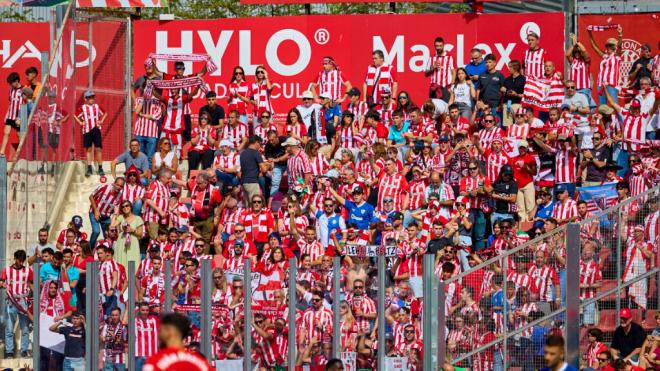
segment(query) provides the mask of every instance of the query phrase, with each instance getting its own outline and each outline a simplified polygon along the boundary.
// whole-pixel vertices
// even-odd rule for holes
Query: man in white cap
[[[316,119],[319,119],[319,114],[322,107],[319,103],[315,102],[314,96],[313,92],[309,91],[302,92],[302,104],[297,106],[296,109],[299,111],[305,125],[308,130],[312,122],[312,115],[316,115]]]
[[[522,223],[533,218],[533,215],[530,215],[535,205],[535,191],[533,178],[537,173],[537,167],[536,160],[528,152],[529,143],[525,140],[521,140],[518,144],[518,150],[519,154],[511,160],[514,172],[514,177],[518,186],[518,193],[516,201],[518,209],[518,214]]]
[[[282,145],[286,150],[289,157],[287,161],[288,177],[288,183],[290,187],[292,187],[297,184],[301,185],[303,188],[309,185],[312,175],[312,171],[311,164],[307,155],[302,149],[298,140],[294,138],[287,138]]]
[[[223,186],[238,186],[238,175],[240,171],[240,162],[238,153],[234,149],[234,145],[231,140],[223,139],[219,145],[220,149],[219,153],[217,152],[214,160],[213,167],[216,173],[217,178],[223,183]]]

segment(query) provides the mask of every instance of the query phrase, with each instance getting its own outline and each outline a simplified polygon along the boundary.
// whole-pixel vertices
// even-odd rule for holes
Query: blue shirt
[[[41,282],[45,282],[49,280],[52,280],[56,282],[60,282],[60,269],[55,269],[50,262],[43,265],[40,269],[40,278]],[[67,274],[69,278],[69,282],[78,281],[80,277],[80,274],[78,268],[72,266],[67,269]],[[72,294],[71,303],[73,305],[75,305],[77,301],[77,296]]]
[[[316,214],[317,224],[317,235],[323,247],[327,247],[331,241],[330,234],[332,231],[337,230],[342,231],[346,229],[346,226],[343,218],[339,215],[334,213],[329,216],[322,211],[318,210]],[[337,237],[340,241],[341,237],[342,236],[338,235]]]
[[[397,130],[396,125],[394,125],[390,126],[388,135],[387,140],[389,140],[396,144],[404,143],[407,140],[403,137],[403,133],[404,133],[408,132],[409,126],[409,122],[405,121],[403,125],[401,131]]]
[[[503,290],[501,289],[494,293],[491,300],[492,306],[493,307],[499,307],[503,308],[504,306]],[[498,310],[493,310],[494,312],[501,313],[502,309]]]
[[[332,106],[325,109],[325,118],[326,122],[333,122],[334,117],[337,116],[341,117],[342,112],[341,111],[341,107],[339,104]]]
[[[547,219],[551,217],[552,215],[553,210],[554,206],[554,202],[550,202],[549,204],[539,206],[535,215],[536,218]],[[535,221],[533,228],[542,228],[544,223],[541,221],[537,221],[536,223]]]
[[[562,371],[577,371],[579,370],[569,364],[565,364],[565,366]],[[546,367],[542,368],[541,367],[541,371],[551,371],[550,368]]]
[[[375,223],[374,216],[374,206],[366,202],[363,202],[362,205],[357,205],[354,201],[346,200],[344,205],[348,211],[349,214],[348,219],[348,223],[352,223],[356,224],[357,228],[361,230],[368,230],[371,223]]]
[[[469,63],[464,67],[468,74],[468,75],[473,76],[478,76],[482,74],[482,73],[486,71],[486,67],[485,60],[481,59],[483,60],[478,64]],[[472,80],[475,90],[479,88],[479,80]]]

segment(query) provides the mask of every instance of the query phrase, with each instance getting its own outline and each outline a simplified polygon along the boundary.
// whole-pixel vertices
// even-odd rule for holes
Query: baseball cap
[[[177,230],[177,232],[182,233],[188,233],[189,231],[189,230],[188,226],[184,225],[180,226]]]
[[[356,88],[351,88],[347,93],[347,95],[352,96],[360,96],[360,91]]]
[[[328,93],[324,92],[320,94],[319,93],[319,98],[324,99],[331,99],[331,98]]]
[[[307,90],[308,91],[303,92],[301,98],[304,99],[313,99],[314,97],[313,93],[311,91]]]
[[[220,143],[220,147],[225,146],[226,146],[233,149],[234,147],[234,143],[227,139],[222,139]]]
[[[568,110],[570,109],[570,105],[565,103],[563,104],[561,104],[560,109],[560,110],[564,111],[562,110]]]
[[[400,212],[396,211],[391,214],[391,219],[392,221],[397,220],[403,220],[403,214]]]
[[[159,247],[158,243],[152,243],[149,247],[149,251],[154,252],[159,252],[160,250],[160,245]]]
[[[598,112],[605,115],[611,115],[614,111],[615,110],[611,107],[603,104],[598,107]]]
[[[515,112],[516,115],[525,115],[525,109],[522,107],[518,107]]]
[[[95,95],[95,94],[92,90],[88,90],[84,93],[84,97],[87,98],[94,97]]]
[[[463,196],[460,196],[456,198],[455,203],[460,204],[466,205],[468,202],[467,197]]]
[[[496,139],[491,140],[490,145],[491,143],[491,146],[497,142],[498,143],[501,145],[503,145],[503,141],[499,138],[494,138]]]
[[[286,139],[282,144],[283,147],[292,146],[298,146],[299,144],[298,140],[294,138],[290,137]]]
[[[640,103],[639,99],[633,99],[630,104],[630,108],[637,108],[637,109],[641,108],[641,101]]]
[[[449,141],[449,137],[446,135],[442,135],[439,137],[439,141],[442,142],[447,142]]]
[[[518,143],[518,147],[523,147],[527,148],[529,147],[529,143],[525,140],[523,140]]]
[[[352,192],[354,194],[364,194],[364,190],[360,187],[355,188]]]
[[[236,239],[234,242],[234,246],[239,246],[244,247],[245,245],[244,241],[241,239]]]
[[[562,193],[568,190],[568,187],[564,184],[558,184],[556,187],[556,192],[558,193]]]
[[[138,168],[134,165],[131,165],[126,172],[126,176],[127,175],[131,173],[136,173],[139,177],[140,172]]]
[[[631,310],[628,308],[622,308],[620,311],[619,316],[622,318],[628,319],[632,317]]]
[[[513,173],[513,169],[511,165],[507,164],[506,164],[502,166],[500,170],[500,174],[507,175],[512,175]]]
[[[76,215],[72,217],[71,221],[73,225],[77,228],[81,228],[83,225],[83,220],[81,216],[77,215]]]
[[[634,227],[634,231],[637,232],[645,232],[645,227],[642,225],[638,225]]]

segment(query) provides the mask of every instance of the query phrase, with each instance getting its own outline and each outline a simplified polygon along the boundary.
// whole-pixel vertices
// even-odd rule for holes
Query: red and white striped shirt
[[[325,250],[321,244],[320,241],[316,240],[311,243],[307,242],[305,238],[301,237],[297,242],[298,247],[301,255],[306,254],[310,256],[312,262],[316,262],[319,258],[325,254]]]
[[[9,95],[9,103],[5,118],[11,120],[17,120],[20,115],[20,107],[23,103],[22,94],[22,88],[10,88]]]
[[[509,138],[518,139],[526,139],[529,135],[529,131],[530,127],[529,124],[525,123],[521,125],[517,124],[514,123],[514,124],[507,127],[507,132],[506,136]]]
[[[101,263],[99,269],[99,292],[104,295],[110,290],[113,289],[112,284],[112,276],[114,272],[117,272],[118,279],[117,282],[117,286],[119,286],[119,279],[120,271],[118,263],[113,260],[109,260]]]
[[[527,49],[524,55],[524,64],[525,76],[528,78],[532,78],[539,79],[543,77],[544,73],[544,64],[546,60],[547,54],[545,50],[541,48],[535,50]]]
[[[582,59],[574,58],[572,59],[569,74],[569,79],[575,81],[577,90],[590,88],[590,68],[589,64]]]
[[[340,99],[342,96],[342,86],[345,84],[346,80],[343,73],[337,70],[325,71],[327,70],[323,70],[319,72],[317,77],[316,84],[318,87],[318,92],[320,96],[326,96],[330,97],[334,101]]]
[[[237,208],[233,211],[225,207],[222,212],[220,218],[220,222],[223,226],[222,232],[226,233],[230,235],[234,233],[234,229],[235,225],[239,222],[240,217],[245,210],[241,208]]]
[[[125,361],[124,345],[127,343],[128,339],[127,327],[120,322],[116,324],[104,323],[100,336],[101,341],[105,342],[104,347],[104,361],[123,364]]]
[[[216,156],[214,160],[213,167],[231,168],[235,168],[240,171],[240,160],[238,152],[231,151],[229,155],[219,154],[221,155]]]
[[[389,65],[385,63],[379,66],[372,65],[368,67],[365,82],[369,96],[373,97],[376,102],[381,102],[381,90],[386,87],[391,91],[396,78],[394,66]]]
[[[144,187],[138,183],[132,185],[126,182],[122,191],[121,196],[121,201],[125,200],[133,203],[137,200],[140,200],[144,197],[145,191]]]
[[[486,175],[487,179],[489,179],[491,183],[496,180],[502,167],[506,164],[511,164],[511,158],[503,151],[497,154],[488,149],[486,149],[483,156],[485,160],[486,168]]]
[[[536,286],[539,290],[539,301],[551,302],[553,298],[553,294],[552,290],[554,286],[559,284],[558,273],[548,265],[539,268],[537,265],[532,265],[529,269],[528,274],[536,280]]]
[[[266,80],[262,80],[261,83],[257,82],[252,83],[251,89],[251,93],[256,104],[254,106],[254,115],[261,115],[264,111],[268,111],[272,115],[274,115],[274,111],[271,99],[271,91],[268,90]]]
[[[271,211],[267,210],[262,210],[256,215],[253,210],[245,210],[240,220],[245,228],[247,238],[251,239],[255,242],[259,242],[264,243],[268,242],[268,234],[274,230],[274,219]]]
[[[575,218],[579,216],[577,208],[577,204],[574,200],[569,197],[565,202],[556,202],[553,208],[552,217],[557,220],[561,225],[567,222],[569,218]]]
[[[394,210],[401,210],[403,207],[403,199],[405,194],[409,193],[409,187],[408,183],[403,175],[399,173],[396,173],[389,175],[383,172],[378,183],[379,190],[378,195],[378,205],[377,210],[382,211],[384,210],[384,200],[391,197],[394,201]]]
[[[414,180],[410,182],[409,199],[409,203],[408,210],[416,210],[422,207],[424,202],[426,199],[426,190],[427,184],[423,178],[419,180]]]
[[[333,315],[332,311],[324,307],[323,307],[316,311],[312,308],[308,309],[303,315],[301,323],[301,330],[306,333],[308,339],[312,339],[313,336],[317,339],[321,339],[324,334],[331,334],[333,327]]]
[[[140,114],[151,116],[151,118],[141,116],[137,116],[134,127],[134,136],[141,136],[157,138],[158,136],[158,121],[162,116],[162,107],[160,101],[152,99],[145,100],[139,96],[136,100],[136,107],[142,105]]]
[[[576,172],[577,168],[576,164],[577,158],[577,154],[572,150],[574,149],[562,149],[555,152],[556,157],[555,166],[555,181],[557,184],[566,183],[575,183],[576,179]]]
[[[147,200],[148,199],[153,200],[156,205],[162,210],[160,211],[166,212],[170,195],[169,187],[163,184],[159,180],[155,180],[150,184],[145,196]],[[161,218],[157,212],[150,206],[145,204],[142,211],[144,222],[159,222]]]
[[[611,86],[615,87],[619,85],[619,72],[621,57],[614,53],[609,54],[604,54],[601,61],[598,76],[598,86]]]
[[[97,103],[91,105],[85,104],[79,107],[76,115],[83,123],[83,134],[87,133],[96,127],[100,127],[100,119],[104,114],[104,112]]]
[[[260,366],[264,367],[265,366],[273,367],[284,362],[282,356],[279,352],[276,339],[275,329],[271,327],[265,331],[273,336],[270,340],[269,340],[260,335],[256,330],[252,330],[252,339],[254,339],[256,343],[256,347],[254,350],[252,359],[254,360],[256,356]]]
[[[368,107],[365,101],[359,101],[355,104],[349,103],[346,108],[346,110],[351,111],[349,112],[353,113],[355,122],[360,122],[361,118],[368,112]]]
[[[505,133],[504,130],[495,126],[490,128],[486,128],[479,130],[479,139],[481,146],[485,149],[490,148],[491,144],[494,139],[503,138]]]
[[[217,138],[217,131],[213,128],[209,126],[202,128],[198,126],[192,129],[191,137],[194,138],[199,137],[199,142],[191,149],[198,151],[205,151],[209,149],[212,149],[209,144],[209,138],[216,140]]]
[[[292,188],[294,185],[299,183],[298,179],[304,180],[307,174],[312,174],[312,169],[309,158],[303,150],[299,149],[299,153],[291,157],[287,161],[288,183]]]
[[[638,151],[643,147],[638,143],[646,141],[646,121],[648,117],[648,113],[642,113],[637,116],[633,116],[629,111],[624,109],[620,112],[623,117],[623,140],[630,151]]]
[[[263,140],[264,145],[267,141],[268,137],[268,132],[272,130],[277,132],[277,127],[274,123],[270,122],[269,122],[267,126],[265,128],[262,124],[254,128],[254,134],[258,136],[263,139]]]
[[[356,313],[358,308],[363,314],[376,314],[376,306],[373,300],[367,296],[363,296],[357,297],[352,295],[348,300],[350,306],[353,312]],[[356,324],[357,322],[358,333],[363,332],[368,332],[370,328],[369,320],[362,316],[355,316]]]
[[[345,125],[340,127],[340,148],[346,148],[350,149],[358,147],[358,143],[355,139],[355,136],[359,135],[359,131],[356,133],[354,133],[354,125]]]
[[[244,123],[239,121],[237,125],[233,127],[229,124],[225,125],[222,132],[222,139],[226,139],[232,142],[234,146],[237,150],[240,146],[243,139],[249,136],[249,131],[248,126]]]
[[[96,188],[91,195],[95,202],[98,210],[102,217],[103,216],[110,217],[114,212],[115,207],[118,207],[122,199],[122,191],[116,192],[114,190],[113,184],[107,183]],[[92,214],[93,210],[90,205],[89,212]]]
[[[483,186],[490,186],[491,184],[489,179],[480,175],[476,177],[465,177],[461,179],[459,184],[459,188],[461,192],[470,192],[479,188]],[[485,197],[479,196],[473,197],[469,195],[469,209],[480,209],[487,200]]]
[[[515,330],[522,328],[528,324],[527,317],[529,317],[530,313],[534,311],[539,311],[538,305],[534,302],[526,303],[519,307],[520,312],[524,316],[515,315]],[[533,327],[529,327],[529,328],[523,331],[520,335],[526,338],[531,338],[533,330]]]
[[[252,93],[250,86],[246,81],[242,81],[240,83],[234,82],[229,85],[230,99],[228,106],[228,111],[237,110],[240,115],[247,115],[247,103],[242,100],[238,98],[238,94],[244,97],[250,97]]]
[[[28,293],[29,283],[33,281],[33,273],[31,268],[27,265],[24,265],[21,269],[16,269],[13,264],[3,269],[1,279],[5,284],[6,290],[12,297],[17,299],[19,298],[26,297]]]
[[[580,284],[588,284],[592,285],[602,280],[601,271],[599,266],[597,262],[593,259],[588,262],[583,261],[585,260],[580,259]],[[580,299],[582,300],[591,298],[595,297],[598,288],[580,288]]]
[[[184,120],[183,118],[184,112],[183,108],[184,104],[190,101],[189,96],[185,95],[177,98],[176,100],[171,97],[168,98],[166,106],[166,113],[163,121],[162,128],[163,132],[173,141],[173,145],[180,145],[184,144],[179,141],[180,137],[178,134],[182,134],[184,127]]]
[[[427,70],[433,70],[431,76],[431,83],[436,84],[443,87],[446,87],[454,81],[452,81],[454,66],[454,61],[452,56],[448,55],[446,51],[444,51],[443,54],[438,56],[437,54],[429,58],[427,65]],[[439,67],[435,66],[439,63]]]
[[[136,342],[136,350],[135,357],[145,357],[147,358],[158,352],[158,346],[159,342],[158,337],[158,333],[160,324],[158,318],[155,316],[149,316],[148,318],[144,319],[138,316],[135,320]]]
[[[646,232],[646,240],[653,244],[658,245],[660,241],[659,242],[660,230],[660,211],[656,211],[645,218],[644,224]]]
[[[381,120],[382,125],[384,125],[387,129],[393,123],[392,121],[392,117],[393,113],[397,108],[396,104],[397,103],[391,102],[388,108],[382,105],[381,104],[377,110],[378,114],[379,113]]]

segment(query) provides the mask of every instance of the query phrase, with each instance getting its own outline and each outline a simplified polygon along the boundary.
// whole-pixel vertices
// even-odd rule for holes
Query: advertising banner
[[[657,14],[645,13],[643,14],[620,14],[598,15],[580,15],[578,22],[578,30],[579,40],[584,46],[592,59],[592,63],[590,64],[592,85],[595,88],[597,81],[600,59],[590,43],[587,31],[587,26],[592,25],[598,25],[598,26],[619,24],[623,27],[622,50],[623,50],[622,61],[620,65],[620,72],[619,87],[625,87],[629,86],[628,76],[633,62],[640,57],[641,46],[647,42],[652,48],[652,55],[657,54],[657,35],[660,34],[660,19]],[[615,29],[598,32],[592,32],[597,46],[603,51],[605,42],[608,38],[617,38],[617,33]]]
[[[144,61],[150,53],[177,54],[209,54],[219,69],[203,78],[221,99],[226,97],[233,68],[239,65],[244,68],[249,82],[253,82],[256,66],[264,65],[274,86],[272,93],[274,109],[280,116],[299,103],[301,95],[317,77],[322,68],[322,57],[333,56],[342,72],[354,87],[362,88],[373,50],[378,49],[384,51],[386,62],[395,65],[398,91],[409,91],[414,102],[420,106],[427,97],[430,79],[424,76],[424,71],[433,50],[433,42],[436,37],[443,37],[448,51],[460,67],[469,62],[471,48],[478,48],[486,54],[493,53],[498,59],[497,68],[507,70],[506,63],[513,59],[521,59],[527,46],[525,37],[531,30],[541,35],[541,43],[561,72],[563,65],[563,44],[564,18],[561,13],[528,13],[524,14],[501,14],[468,15],[460,14],[381,15],[302,16],[211,20],[139,21],[134,22],[134,77],[142,76]],[[158,61],[157,66],[161,71],[173,73],[173,62]],[[197,72],[203,67],[203,63],[186,63],[186,74]],[[204,100],[196,99],[192,106],[193,115],[197,113]],[[227,99],[222,99],[218,102],[226,107]]]

